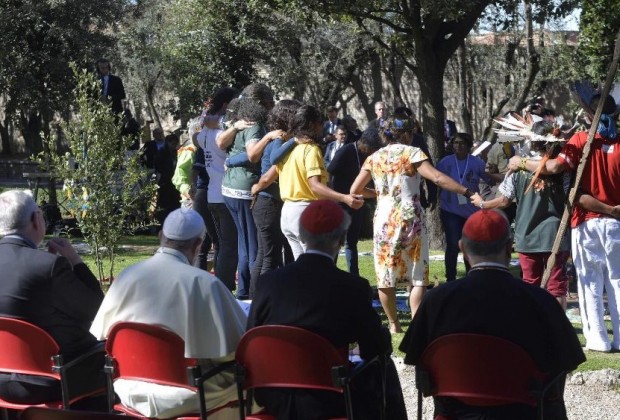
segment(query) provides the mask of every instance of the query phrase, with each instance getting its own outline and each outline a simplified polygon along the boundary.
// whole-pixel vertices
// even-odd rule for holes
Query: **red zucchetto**
[[[332,232],[342,224],[344,217],[344,210],[336,203],[329,200],[318,200],[312,202],[302,213],[300,219],[300,225],[308,232],[312,234],[322,234]]]
[[[509,224],[505,216],[503,216],[500,212],[492,210],[485,210],[483,209],[476,212],[468,218],[463,228],[463,236],[467,237],[469,240],[477,242],[490,242],[499,240],[508,236]]]

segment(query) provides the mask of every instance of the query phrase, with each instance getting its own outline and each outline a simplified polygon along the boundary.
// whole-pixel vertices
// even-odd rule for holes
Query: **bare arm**
[[[266,173],[262,175],[258,182],[252,186],[251,191],[253,195],[255,195],[269,186],[278,178],[277,169],[274,164]]]
[[[371,179],[371,175],[369,171],[362,169],[352,184],[350,189],[350,193],[356,195],[361,195],[365,198],[373,198],[377,196],[376,191],[373,189],[366,187]]]
[[[427,159],[421,162],[416,164],[416,168],[420,175],[436,184],[440,188],[448,191],[463,195],[467,193],[467,188],[453,180],[452,178],[436,169]]]
[[[620,220],[620,205],[613,206],[605,204],[592,196],[588,194],[583,193],[579,195],[577,200],[577,204],[584,209],[597,213],[607,215]]]
[[[328,199],[333,201],[345,203],[350,207],[354,209],[358,209],[362,207],[364,203],[363,197],[350,194],[346,195],[335,191],[321,183],[319,176],[313,176],[308,178],[310,188],[320,199]]]
[[[254,123],[243,120],[236,121],[227,129],[218,134],[216,138],[216,144],[221,150],[225,150],[233,143],[237,133],[255,124]]]
[[[511,204],[511,200],[504,196],[500,195],[493,199],[492,200],[484,201],[480,195],[476,194],[476,195],[472,196],[471,201],[475,206],[485,209],[495,209],[497,208],[502,209],[507,207]]]
[[[274,130],[264,135],[262,139],[257,142],[246,144],[246,150],[249,161],[255,163],[259,161],[267,144],[273,140],[277,138],[285,138],[287,132],[280,130]]]
[[[540,162],[540,161],[533,160],[518,156],[514,156],[509,160],[508,168],[511,172],[515,172],[519,170],[526,170],[530,172],[537,172]],[[556,159],[549,159],[546,163],[544,169],[543,167],[540,174],[556,174],[561,173],[565,170],[565,166]]]

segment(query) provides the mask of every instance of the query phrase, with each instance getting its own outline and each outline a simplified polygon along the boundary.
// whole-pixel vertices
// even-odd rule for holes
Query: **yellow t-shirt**
[[[319,146],[315,144],[298,144],[293,149],[283,160],[278,163],[277,168],[279,176],[279,182],[280,194],[282,201],[313,201],[318,199],[311,189],[307,178],[314,176],[319,176],[321,183],[326,185],[327,181],[327,175],[322,156]]]

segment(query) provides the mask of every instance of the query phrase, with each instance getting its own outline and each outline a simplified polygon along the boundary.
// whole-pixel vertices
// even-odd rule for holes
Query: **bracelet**
[[[521,162],[519,168],[522,170],[526,170],[527,157],[523,157],[521,160]]]
[[[479,205],[480,210],[481,209],[484,209],[484,206],[485,202],[483,201],[481,201]]]

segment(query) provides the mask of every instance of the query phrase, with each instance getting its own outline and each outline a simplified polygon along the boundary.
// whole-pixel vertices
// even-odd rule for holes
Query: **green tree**
[[[604,81],[612,58],[615,40],[620,26],[620,14],[616,11],[620,10],[620,0],[592,0],[583,2],[581,16],[579,48],[576,60],[582,77],[595,81]]]
[[[109,106],[98,100],[100,84],[94,75],[73,65],[76,84],[74,95],[75,117],[62,125],[69,147],[69,152],[61,155],[54,154],[49,158],[43,156],[39,158],[58,179],[65,179],[65,186],[68,190],[68,204],[74,213],[80,230],[95,254],[100,282],[105,278],[104,260],[109,268],[108,279],[113,277],[116,253],[121,237],[134,231],[136,227],[142,225],[146,217],[145,207],[154,192],[154,184],[146,182],[146,170],[140,165],[138,153],[130,154],[126,152],[133,141],[133,137],[120,137],[122,125],[110,111]],[[56,140],[48,136],[46,143],[53,144]]]
[[[129,0],[3,0],[0,5],[0,91],[5,120],[0,123],[0,135],[2,135],[3,153],[10,153],[11,138],[8,126],[15,122],[26,142],[27,152],[36,153],[43,148],[41,133],[49,135],[50,124],[57,114],[68,115],[72,78],[68,63],[73,60],[83,66],[93,63],[99,55],[113,45],[113,23],[118,20]]]

